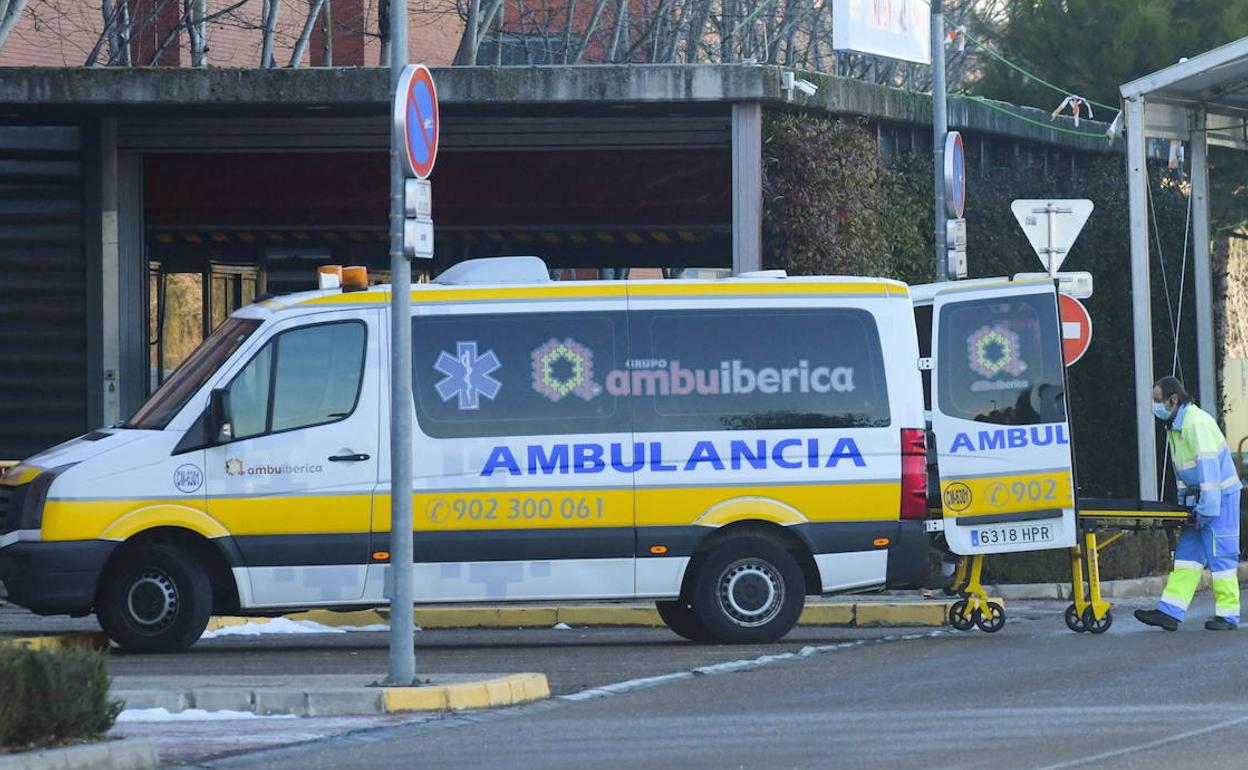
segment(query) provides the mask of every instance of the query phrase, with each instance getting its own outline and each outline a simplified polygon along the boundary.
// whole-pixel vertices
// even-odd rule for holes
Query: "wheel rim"
[[[764,625],[773,620],[779,613],[783,605],[785,594],[784,584],[777,570],[771,564],[755,559],[745,559],[734,563],[724,570],[719,581],[718,599],[722,610],[735,624],[745,627],[756,627]]]
[[[140,631],[147,633],[154,633],[166,627],[172,622],[178,611],[178,594],[176,586],[170,577],[162,571],[147,568],[132,581],[126,595],[127,616]]]

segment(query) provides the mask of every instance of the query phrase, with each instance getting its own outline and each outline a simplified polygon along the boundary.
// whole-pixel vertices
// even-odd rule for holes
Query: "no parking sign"
[[[423,65],[408,65],[402,73],[396,89],[393,110],[395,128],[402,140],[405,175],[419,179],[426,179],[432,171],[437,157],[440,126],[439,109],[436,88],[430,71]]]

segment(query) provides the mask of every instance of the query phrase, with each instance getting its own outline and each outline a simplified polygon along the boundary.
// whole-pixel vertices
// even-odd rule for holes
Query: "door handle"
[[[370,459],[370,455],[366,454],[347,454],[343,455],[335,455],[328,458],[329,461],[338,462],[353,462],[364,461]]]

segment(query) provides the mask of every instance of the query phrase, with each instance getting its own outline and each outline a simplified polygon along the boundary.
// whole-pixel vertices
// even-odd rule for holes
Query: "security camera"
[[[818,86],[808,80],[797,78],[794,72],[782,72],[781,90],[790,91],[797,90],[808,96],[812,96],[816,94],[818,90]]]

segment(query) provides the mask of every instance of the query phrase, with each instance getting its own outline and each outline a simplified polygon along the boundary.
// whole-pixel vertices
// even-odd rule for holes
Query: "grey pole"
[[[947,121],[945,57],[944,52],[944,28],[942,0],[931,0],[931,43],[933,134],[934,180],[934,222],[936,265],[936,281],[948,280],[946,238],[946,213],[944,168],[945,164],[944,154],[945,138],[948,131]]]
[[[761,269],[762,175],[762,155],[761,103],[757,102],[733,103],[731,126],[732,158],[732,191],[733,223],[732,227],[733,275]]]
[[[1213,315],[1213,297],[1210,255],[1208,148],[1206,129],[1207,114],[1203,105],[1194,109],[1193,129],[1190,139],[1192,149],[1191,168],[1192,222],[1197,332],[1197,345],[1200,407],[1217,419],[1220,413],[1220,405],[1217,399],[1217,380],[1215,370],[1215,355]]]
[[[410,295],[411,269],[404,251],[404,173],[401,163],[403,140],[395,126],[391,132],[390,155],[391,196],[390,215],[391,301],[390,440],[391,517],[389,586],[391,611],[389,685],[412,685],[415,679],[413,596],[412,427],[413,412],[412,393]],[[406,0],[390,0],[390,91],[393,98],[401,74],[407,62],[407,33]]]
[[[1140,499],[1156,500],[1158,496],[1155,431],[1151,405],[1153,374],[1150,291],[1147,188],[1148,182],[1145,148],[1144,105],[1142,98],[1132,97],[1126,100],[1125,111],[1127,146],[1127,169],[1130,219],[1131,275],[1134,340],[1135,405],[1137,424],[1137,459]]]

